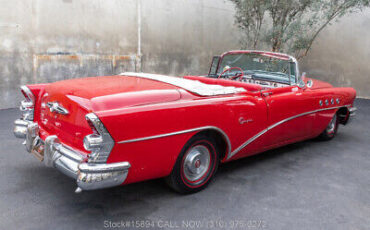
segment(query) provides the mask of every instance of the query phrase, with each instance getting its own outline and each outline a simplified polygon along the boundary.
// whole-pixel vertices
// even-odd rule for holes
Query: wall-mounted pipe
[[[136,72],[142,72],[141,59],[142,56],[141,51],[141,0],[137,0],[137,51],[136,68]]]

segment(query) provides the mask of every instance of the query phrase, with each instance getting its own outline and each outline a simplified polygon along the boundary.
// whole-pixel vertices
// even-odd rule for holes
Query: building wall
[[[141,0],[141,66],[138,60],[138,0],[29,0],[0,0],[0,85],[0,108],[16,107],[21,99],[18,87],[23,84],[46,82],[78,77],[115,74],[125,71],[142,71],[147,72],[178,75],[207,73],[212,56],[230,50],[239,48],[239,33],[233,24],[234,9],[232,4],[223,0]],[[369,80],[366,74],[370,66],[366,63],[370,60],[368,35],[370,22],[369,11],[345,18],[323,32],[310,53],[303,61],[302,68],[311,76],[317,76],[336,85],[355,86],[361,96],[370,96],[367,84]]]
[[[358,97],[370,98],[370,8],[361,12],[347,16],[334,23],[320,34],[313,46],[307,57],[302,60],[302,70],[307,72],[308,77],[318,78],[331,83],[335,86],[354,87],[357,91]]]

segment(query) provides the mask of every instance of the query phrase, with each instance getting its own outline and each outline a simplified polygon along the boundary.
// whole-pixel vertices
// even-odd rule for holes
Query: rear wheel
[[[182,193],[192,193],[197,192],[207,187],[214,175],[218,167],[219,162],[218,151],[216,143],[212,138],[204,135],[196,135],[188,141],[188,143],[184,146],[179,155],[171,174],[166,179],[166,180],[170,187],[176,191]]]
[[[332,119],[329,123],[325,130],[320,134],[319,139],[322,140],[330,140],[334,138],[338,130],[339,123],[339,119],[337,115],[338,114],[335,114]]]

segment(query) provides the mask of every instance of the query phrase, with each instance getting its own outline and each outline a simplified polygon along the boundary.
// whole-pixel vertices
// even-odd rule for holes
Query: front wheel
[[[339,120],[337,114],[335,114],[332,119],[329,123],[325,130],[320,134],[319,139],[322,140],[330,140],[334,138],[338,130],[339,122]]]
[[[218,167],[219,162],[218,151],[216,143],[212,138],[204,135],[196,135],[188,141],[181,151],[178,157],[174,167],[170,175],[166,179],[169,186],[179,193],[192,193],[197,192],[205,188],[209,184],[215,173]]]

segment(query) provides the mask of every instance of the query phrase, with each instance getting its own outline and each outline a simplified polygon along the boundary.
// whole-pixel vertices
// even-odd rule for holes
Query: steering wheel
[[[243,70],[239,67],[232,67],[230,68],[229,68],[223,71],[218,77],[218,79],[225,73],[233,69],[236,69],[240,71],[241,73],[237,75],[229,77],[229,79],[234,80],[235,78],[239,78],[240,81],[244,75],[244,74]]]

